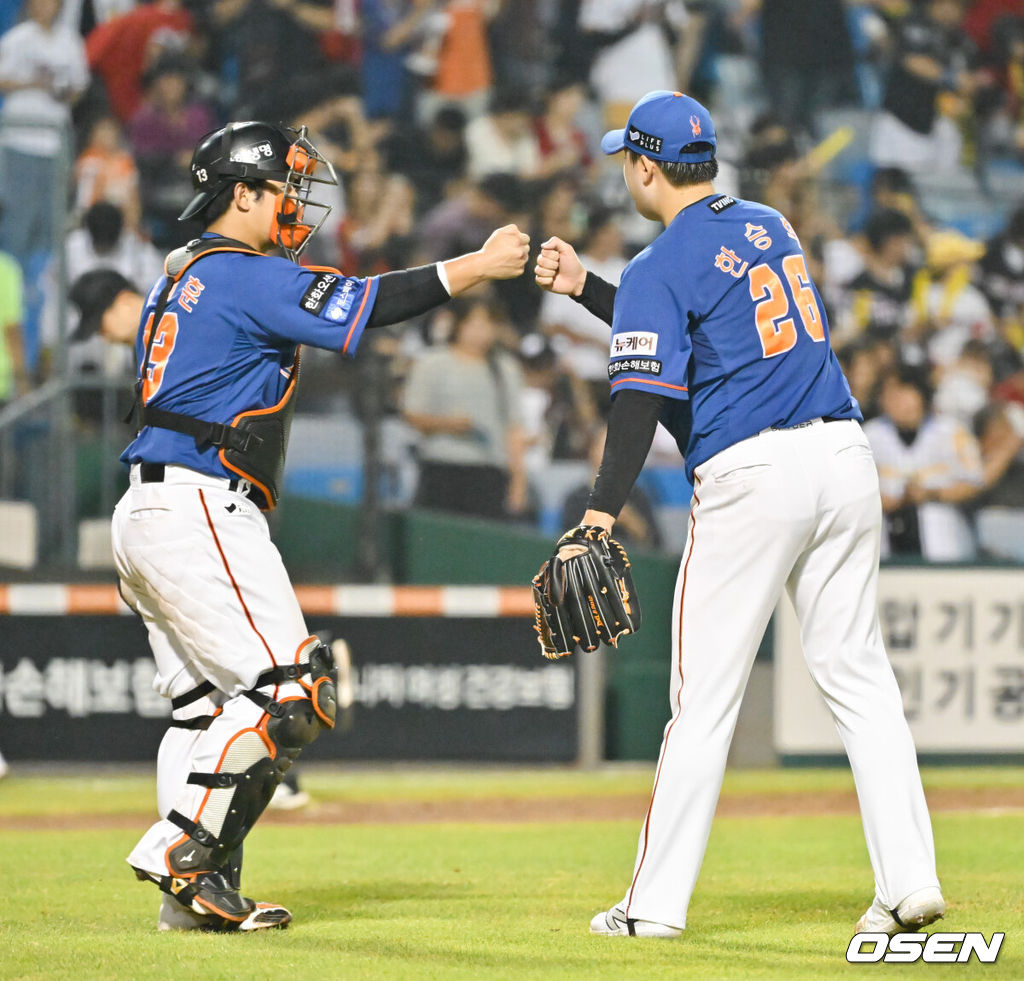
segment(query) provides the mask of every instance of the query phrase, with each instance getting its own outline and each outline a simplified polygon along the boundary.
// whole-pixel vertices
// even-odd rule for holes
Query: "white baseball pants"
[[[795,604],[806,662],[833,715],[853,770],[878,899],[891,909],[914,890],[937,885],[932,832],[913,745],[900,694],[884,648],[877,615],[877,587],[881,514],[877,473],[868,443],[856,421],[817,422],[790,429],[768,431],[729,447],[697,468],[689,527],[675,592],[671,686],[672,717],[665,728],[650,805],[640,836],[634,876],[624,902],[629,917],[685,927],[687,910],[703,859],[741,701],[756,651],[784,586]]]
[[[258,731],[267,719],[264,710],[240,694],[252,688],[261,672],[276,665],[290,663],[309,638],[297,600],[262,513],[244,495],[228,490],[228,481],[168,465],[163,483],[141,483],[135,466],[129,488],[115,509],[112,531],[115,559],[125,600],[140,614],[147,628],[157,670],[154,688],[171,700],[208,681],[218,689],[174,714],[182,718],[217,715],[205,732],[170,728],[160,746],[157,769],[159,813],[163,819],[172,808],[194,821],[202,819],[217,834],[221,792],[185,782],[190,772],[216,773],[228,747],[246,732]],[[130,865],[160,874],[167,874],[165,851],[184,837],[180,827],[161,819],[150,828],[128,858]],[[269,692],[274,698],[307,697],[299,684],[291,681]]]

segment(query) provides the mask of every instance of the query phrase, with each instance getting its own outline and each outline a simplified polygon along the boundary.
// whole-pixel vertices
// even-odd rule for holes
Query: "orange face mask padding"
[[[308,237],[311,231],[311,226],[301,223],[304,207],[293,198],[285,194],[280,211],[276,212],[272,220],[271,231],[272,240],[289,249],[298,248]]]

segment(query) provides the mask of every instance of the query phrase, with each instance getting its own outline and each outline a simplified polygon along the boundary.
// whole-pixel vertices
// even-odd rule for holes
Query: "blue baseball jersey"
[[[143,370],[145,404],[215,423],[230,423],[239,413],[273,407],[280,402],[290,381],[300,343],[354,355],[375,301],[378,279],[349,278],[336,271],[313,271],[281,258],[234,252],[207,253],[186,269],[173,288],[153,340],[148,364]],[[217,446],[198,447],[192,436],[147,425],[121,455],[121,461],[178,464],[215,476],[234,477],[219,461]],[[167,277],[162,277],[151,290],[144,305],[136,347],[138,364],[145,357],[146,335]]]
[[[683,209],[656,240],[631,261],[624,272],[614,302],[609,373],[613,395],[624,388],[655,392],[671,399],[660,418],[683,452],[689,479],[697,466],[727,447],[771,427],[790,427],[817,417],[863,418],[830,345],[828,325],[821,299],[808,274],[802,248],[789,222],[777,211],[764,205],[715,193]]]

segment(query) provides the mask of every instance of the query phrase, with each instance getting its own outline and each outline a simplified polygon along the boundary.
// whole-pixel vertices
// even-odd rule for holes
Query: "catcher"
[[[305,134],[260,122],[237,122],[206,136],[195,149],[191,167],[195,195],[180,218],[200,217],[207,229],[202,237],[169,254],[164,274],[145,299],[135,346],[141,373],[136,388],[137,435],[121,457],[130,470],[130,486],[114,512],[112,534],[122,596],[146,624],[157,667],[155,686],[172,704],[172,723],[160,747],[157,772],[159,817],[127,856],[138,878],[161,889],[160,929],[254,930],[286,926],[292,914],[279,904],[255,902],[240,892],[242,844],[294,760],[323,730],[333,728],[339,708],[338,675],[332,651],[310,634],[262,512],[274,508],[279,495],[299,366],[298,345],[309,344],[353,356],[365,330],[410,319],[485,280],[518,277],[526,265],[528,238],[512,225],[496,230],[478,252],[428,266],[358,280],[333,269],[303,268],[296,262],[330,210],[313,198],[317,185],[337,183],[333,170]],[[280,248],[288,259],[267,254]]]

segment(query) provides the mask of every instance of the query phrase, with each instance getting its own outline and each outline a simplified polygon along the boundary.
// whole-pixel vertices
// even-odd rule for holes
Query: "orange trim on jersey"
[[[361,317],[369,297],[370,289],[369,285],[373,278],[372,276],[366,281],[367,283],[363,298],[355,318],[343,345],[341,353],[346,353],[353,334],[357,326],[360,322]]]
[[[338,275],[344,278],[345,274],[341,270],[334,267],[322,265],[304,265],[300,267],[304,270],[329,273]]]
[[[246,410],[236,415],[232,421],[231,426],[236,427],[241,419],[268,414],[278,411],[293,397],[298,378],[300,355],[301,348],[297,348],[290,379],[281,398],[275,405],[261,409]],[[268,488],[238,467],[233,465],[227,460],[224,448],[218,452],[218,458],[224,467],[257,487],[261,492],[267,505],[263,510],[271,511],[276,507]]]
[[[200,487],[198,492],[207,522],[224,567],[236,595],[250,626],[259,638],[265,649],[272,666],[276,666],[276,662],[267,641],[257,627],[246,603],[228,562],[227,558],[213,524],[211,516],[206,504],[204,492]],[[275,697],[278,690],[275,685]]]
[[[622,378],[611,383],[611,389],[617,385],[626,382],[631,382],[648,385],[668,388],[679,391],[688,392],[687,386],[679,386],[657,381],[637,378]]]
[[[694,551],[695,537],[696,512],[700,502],[697,492],[700,485],[700,479],[695,474],[694,503],[690,518],[690,545],[683,568],[679,607],[678,636],[678,655],[679,689],[677,693],[676,712],[666,731],[650,801],[643,826],[644,840],[643,849],[633,879],[626,904],[626,912],[627,918],[639,875],[642,870],[648,847],[651,816],[671,733],[681,714],[681,698],[684,682],[682,663],[682,651],[683,643],[682,622],[689,565]]]

